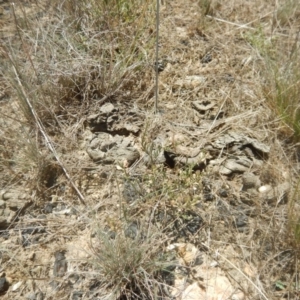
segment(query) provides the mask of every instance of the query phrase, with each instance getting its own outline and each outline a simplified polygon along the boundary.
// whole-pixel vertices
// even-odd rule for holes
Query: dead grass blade
[[[76,192],[82,204],[86,206],[83,195],[81,193],[73,181],[71,177],[57,154],[52,142],[51,141],[44,128],[43,125],[35,111],[29,99],[26,94],[17,71],[13,64],[12,65],[12,66],[15,76],[24,98],[28,106],[38,128],[45,140],[47,148],[49,149],[62,169],[65,175]]]

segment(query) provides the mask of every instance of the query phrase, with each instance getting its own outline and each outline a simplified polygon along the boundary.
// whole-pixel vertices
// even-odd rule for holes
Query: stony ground
[[[286,226],[290,196],[296,179],[297,164],[293,147],[287,143],[283,126],[273,113],[263,95],[261,87],[263,60],[249,42],[249,34],[261,26],[265,32],[271,29],[274,8],[267,0],[214,2],[206,16],[202,13],[196,1],[173,0],[162,4],[160,18],[160,61],[158,113],[154,115],[154,73],[150,60],[149,71],[141,81],[139,97],[127,95],[104,99],[85,109],[79,122],[67,123],[57,115],[66,137],[59,136],[50,125],[46,129],[52,141],[60,149],[60,160],[71,175],[72,183],[66,177],[64,171],[49,153],[45,154],[46,160],[39,163],[38,168],[28,166],[27,173],[16,171],[12,162],[1,167],[0,216],[0,295],[4,299],[109,299],[148,299],[146,294],[110,294],[111,286],[104,284],[104,271],[97,261],[105,243],[101,234],[109,235],[113,245],[121,233],[129,240],[142,245],[151,236],[150,248],[175,259],[172,280],[165,281],[165,289],[158,299],[298,299],[297,290],[292,288],[296,277],[295,268],[297,263]],[[1,130],[0,135],[2,158],[23,157],[22,163],[26,165],[28,159],[21,142],[14,150],[10,148],[10,135],[25,135],[16,95],[4,77],[0,77]],[[0,1],[1,40],[7,44],[13,23],[12,8],[7,1]],[[70,119],[82,108],[68,111]],[[28,4],[28,11],[37,9],[34,3]],[[135,254],[137,250],[131,243],[132,249],[123,250]],[[71,143],[59,147],[64,138]],[[104,247],[105,251],[115,251]]]

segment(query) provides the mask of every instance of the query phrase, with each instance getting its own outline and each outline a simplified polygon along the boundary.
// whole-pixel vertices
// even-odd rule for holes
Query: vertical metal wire
[[[155,113],[158,113],[158,78],[159,74],[158,69],[158,63],[159,41],[159,8],[160,0],[157,0],[156,11],[156,56],[155,69],[156,73],[155,84],[155,109],[154,107]]]

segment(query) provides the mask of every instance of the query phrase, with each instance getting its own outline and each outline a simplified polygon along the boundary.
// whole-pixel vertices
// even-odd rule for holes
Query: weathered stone
[[[121,164],[121,165],[125,164],[129,166],[133,164],[140,156],[138,151],[134,148],[132,147],[128,147],[126,148],[116,148],[114,152],[114,149],[112,149],[107,157],[105,157],[104,162],[110,163],[111,162],[116,162]]]
[[[204,112],[213,108],[216,104],[214,101],[208,100],[204,100],[200,101],[194,101],[192,102],[192,106],[198,111],[202,113],[203,112]]]
[[[18,282],[13,285],[11,290],[13,291],[11,292],[15,292],[19,290],[18,289],[22,286],[23,282],[21,281]]]
[[[27,199],[28,197],[28,195],[24,193],[20,193],[19,195],[18,193],[18,199],[23,200]]]
[[[93,150],[90,148],[88,148],[87,151],[88,155],[90,156],[92,160],[96,162],[100,161],[105,157],[105,153],[101,152],[102,151]]]
[[[129,166],[140,157],[139,152],[135,148],[131,146],[131,140],[128,138],[124,138],[120,136],[113,136],[109,134],[105,133],[101,133],[93,139],[87,149],[87,152],[93,161],[100,163],[106,164],[110,164],[117,163],[125,166]]]
[[[25,297],[27,298],[25,299],[32,300],[36,300],[37,298],[36,299],[36,294],[33,292],[28,293]]]
[[[174,83],[174,87],[178,88],[182,87],[189,88],[193,88],[198,87],[198,86],[203,84],[206,80],[206,77],[197,75],[189,75],[191,76],[187,76],[183,79],[179,79]]]
[[[3,211],[2,215],[5,217],[9,217],[12,213],[12,212],[9,208],[5,208]]]
[[[1,294],[7,291],[9,287],[9,284],[5,277],[1,278],[0,279],[0,294]]]
[[[67,261],[65,255],[65,253],[59,251],[54,254],[55,257],[55,261],[53,269],[53,275],[56,277],[63,277],[67,270]]]
[[[44,300],[44,294],[41,292],[37,292],[36,295],[36,300]]]
[[[290,190],[290,184],[287,182],[285,182],[280,184],[275,187],[265,186],[267,188],[262,189],[262,187],[259,188],[260,192],[260,199],[269,203],[277,203],[277,204],[281,203],[285,203],[287,199],[287,196]]]
[[[16,193],[9,191],[5,192],[2,196],[3,201],[4,200],[8,200],[12,198],[17,197]]]
[[[7,218],[4,216],[0,216],[0,229],[5,228],[8,226]]]
[[[257,139],[250,138],[241,133],[234,132],[230,132],[216,139],[212,144],[214,148],[221,149],[227,149],[235,145],[235,146],[238,145],[238,148],[242,148],[247,146],[251,146],[258,152],[262,154],[268,154],[270,150],[270,147],[256,140]]]
[[[166,162],[166,158],[164,154],[164,152],[163,150],[157,153],[155,152],[157,151],[152,151],[149,156],[149,154],[145,154],[143,158],[143,163],[144,161],[145,165],[149,167],[149,166],[157,164],[157,165],[161,164],[165,164]]]
[[[129,180],[125,180],[123,187],[122,195],[127,202],[131,203],[141,198],[145,193],[145,192],[142,186],[138,180],[130,179]]]
[[[117,111],[117,110],[114,106],[114,105],[110,103],[105,103],[107,104],[102,105],[100,109],[101,113],[108,114],[110,114]]]
[[[243,188],[241,188],[245,191],[253,188],[257,189],[260,185],[261,183],[258,176],[255,176],[253,173],[247,172],[243,174],[242,178],[243,184]]]
[[[15,210],[19,209],[23,207],[25,202],[24,200],[12,199],[10,199],[6,204],[10,209]]]
[[[137,134],[140,130],[139,126],[131,124],[124,124],[124,126],[123,126],[126,130],[135,134]]]
[[[0,199],[3,199],[4,201],[3,196],[7,191],[5,190],[0,190]]]
[[[272,186],[270,185],[262,185],[264,186],[260,186],[258,190],[259,190],[260,193],[264,193],[269,192],[272,188]]]
[[[251,160],[244,156],[245,157],[237,157],[234,159],[227,159],[224,163],[220,168],[220,173],[224,175],[229,175],[234,172],[241,173],[248,171],[251,166]]]
[[[248,223],[248,217],[245,215],[241,214],[236,217],[235,217],[234,221],[234,225],[237,227],[239,231],[243,231],[242,227],[245,227]]]

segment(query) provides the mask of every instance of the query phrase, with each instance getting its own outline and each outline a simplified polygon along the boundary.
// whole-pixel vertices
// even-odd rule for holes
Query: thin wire
[[[156,19],[156,56],[155,69],[156,73],[155,84],[155,113],[158,113],[158,72],[158,55],[159,49],[158,45],[159,35],[159,4],[160,0],[157,0],[157,4]]]

